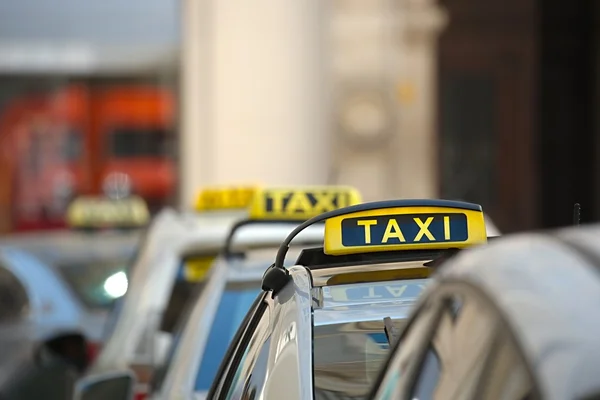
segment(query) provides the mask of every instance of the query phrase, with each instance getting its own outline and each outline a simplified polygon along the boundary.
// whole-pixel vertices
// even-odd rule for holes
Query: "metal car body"
[[[260,252],[255,257],[252,250],[247,251],[245,259],[228,259],[223,257],[216,260],[200,296],[193,306],[174,347],[171,356],[166,360],[161,375],[155,383],[153,398],[191,398],[206,396],[220,362],[243,317],[247,312],[260,291],[261,281],[264,271],[268,268],[279,245],[291,229],[282,224],[281,228],[274,226],[269,227],[271,241],[265,239],[251,243],[252,249]],[[304,232],[303,243],[316,245],[323,241],[323,226],[316,226]],[[241,245],[235,247],[240,250]]]
[[[215,263],[202,294],[196,302],[176,344],[161,373],[154,382],[154,398],[162,398],[206,396],[220,362],[241,320],[260,291],[261,279],[265,269],[269,266],[281,243],[304,219],[328,210],[334,210],[347,203],[352,204],[360,202],[360,196],[352,187],[324,187],[270,188],[256,192],[250,207],[249,217],[233,226],[226,241],[223,253]],[[299,234],[296,242],[299,248],[322,244],[324,228],[321,224],[309,228]],[[274,207],[278,199],[282,199],[280,208]],[[319,202],[318,198],[327,198],[333,201]]]
[[[597,373],[600,363],[600,316],[595,306],[600,304],[600,249],[597,244],[600,237],[598,225],[545,232],[523,234],[502,238],[483,248],[472,249],[458,255],[441,269],[411,314],[405,330],[399,338],[371,392],[370,399],[434,398],[439,400],[450,399],[595,399],[600,395],[600,384]]]
[[[363,204],[325,213],[302,224],[283,242],[273,265],[264,273],[261,292],[237,332],[221,364],[207,397],[212,400],[235,398],[295,399],[364,398],[388,354],[388,337],[402,327],[420,293],[429,282],[428,277],[432,270],[458,249],[485,243],[487,238],[482,207],[467,203],[436,200],[400,200]],[[294,236],[305,227],[325,220],[324,247],[304,249],[293,267],[283,267],[285,255]],[[397,323],[388,329],[384,321],[390,317]]]
[[[269,225],[258,230],[235,229],[234,223],[248,218],[248,210],[233,211],[231,207],[221,207],[228,210],[205,212],[217,208],[219,201],[225,199],[239,205],[250,200],[263,201],[269,196],[297,190],[278,189],[256,190],[256,197],[248,196],[232,196],[231,192],[226,196],[219,196],[220,191],[208,191],[213,198],[208,201],[205,196],[200,196],[204,207],[198,207],[203,213],[177,213],[171,210],[165,210],[158,215],[149,229],[134,266],[127,295],[123,301],[111,335],[90,374],[129,367],[134,369],[140,382],[137,393],[143,395],[157,366],[161,365],[172,340],[172,336],[161,331],[160,327],[174,283],[179,275],[182,261],[187,257],[216,256],[233,238],[233,231],[237,232],[235,244],[231,249],[236,257],[248,250],[270,246],[281,241],[290,231],[290,215],[297,221],[309,211],[300,212],[296,209],[286,217],[286,208],[276,208],[268,212]],[[356,190],[344,188],[334,200],[356,203]],[[331,194],[331,188],[319,187],[317,195]],[[266,207],[250,212],[254,216],[264,216]],[[280,205],[295,205],[291,196]],[[321,209],[318,196],[311,209]]]
[[[169,336],[161,335],[159,331],[161,319],[167,307],[179,273],[182,268],[182,259],[189,248],[207,257],[209,261],[220,252],[229,229],[236,221],[245,217],[247,204],[255,188],[247,187],[223,187],[219,188],[207,188],[199,192],[194,212],[180,212],[167,208],[158,213],[146,230],[132,267],[127,294],[112,315],[107,328],[108,336],[104,347],[90,373],[125,369],[134,364],[153,367],[159,363],[161,349],[168,345]],[[197,280],[201,280],[208,267],[204,261],[201,266]]]
[[[158,214],[149,228],[141,245],[130,274],[128,291],[108,328],[109,334],[99,355],[92,368],[91,373],[108,370],[121,369],[137,365],[144,369],[152,369],[161,362],[162,352],[168,345],[170,337],[160,333],[160,323],[167,306],[184,257],[190,250],[195,250],[198,255],[215,256],[219,253],[231,224],[243,216],[245,212],[233,212],[215,213],[209,216],[190,213],[183,214],[167,209]]]

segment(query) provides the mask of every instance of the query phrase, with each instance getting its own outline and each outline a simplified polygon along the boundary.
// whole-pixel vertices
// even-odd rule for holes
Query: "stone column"
[[[409,198],[437,198],[439,193],[438,163],[437,95],[438,91],[437,74],[437,42],[440,32],[447,22],[447,14],[437,5],[435,0],[403,0],[398,13],[400,21],[400,40],[398,50],[402,56],[396,84],[396,96],[398,103],[399,124],[397,129],[396,174],[392,181],[395,189],[394,196]]]
[[[334,111],[332,125],[335,137],[334,155],[337,169],[336,182],[356,185],[363,193],[366,201],[388,198],[433,197],[437,195],[435,111],[436,77],[436,39],[446,17],[431,0],[374,0],[366,2],[354,1],[338,2],[332,13],[331,28],[333,62],[331,71],[334,93]]]
[[[329,147],[324,122],[326,91],[323,79],[324,59],[322,28],[323,2],[319,0],[298,1],[292,0],[259,0],[251,2],[241,2],[233,0],[183,0],[182,19],[184,23],[182,79],[183,121],[181,133],[182,204],[188,205],[196,189],[207,184],[257,183],[272,184],[324,184],[329,170]]]

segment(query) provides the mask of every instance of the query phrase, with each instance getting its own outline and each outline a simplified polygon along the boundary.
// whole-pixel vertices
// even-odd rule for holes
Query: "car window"
[[[269,347],[270,327],[270,309],[266,306],[262,308],[262,313],[256,315],[255,318],[260,318],[255,328],[252,332],[247,332],[251,335],[249,340],[241,342],[246,344],[245,348],[237,349],[244,352],[237,365],[232,365],[235,369],[233,378],[229,387],[222,388],[228,393],[225,398],[228,400],[232,399],[237,400],[245,398],[253,391],[262,389],[256,385],[258,383],[253,377],[257,375],[261,376],[266,375],[266,363],[258,362],[259,359],[264,360]]]
[[[59,265],[58,270],[61,275],[84,305],[91,309],[103,309],[108,310],[113,307],[115,300],[125,295],[128,288],[128,282],[127,265],[130,259],[123,259],[110,262],[100,262],[82,263]]]
[[[335,395],[345,398],[360,399],[365,398],[389,352],[389,345],[384,331],[383,318],[379,321],[353,322],[319,326],[314,326],[314,375],[315,399],[328,399]],[[398,328],[402,328],[401,321],[395,321]]]
[[[12,321],[21,317],[27,312],[29,305],[29,299],[25,289],[17,277],[4,267],[0,266],[0,322],[7,322]]]
[[[315,325],[313,331],[314,349],[313,354],[315,393],[316,399],[328,399],[334,396],[356,399],[366,398],[389,354],[389,344],[384,330],[383,315],[372,321],[346,321],[334,324]],[[338,285],[323,288],[324,303],[330,307],[342,307],[349,303],[353,304],[371,302],[373,298],[380,298],[387,295],[408,305],[418,297],[426,284],[426,280],[386,282],[390,285],[356,284]],[[393,322],[397,329],[403,329],[405,320],[398,319]]]
[[[479,384],[480,389],[475,398],[483,398],[491,400],[529,400],[538,398],[537,394],[536,387],[528,369],[524,358],[514,341],[505,328],[500,330],[497,336],[494,348],[490,355],[489,366]]]
[[[498,320],[495,312],[477,297],[469,295],[463,297],[452,296],[448,298],[431,340],[428,344],[416,378],[410,398],[415,399],[467,399],[472,398],[491,349],[492,341],[494,337]]]
[[[174,332],[182,317],[182,312],[191,307],[192,303],[199,295],[206,281],[202,280],[191,280],[186,278],[183,272],[185,265],[185,261],[181,260],[178,275],[171,289],[169,300],[161,321],[160,330],[170,333]]]
[[[227,284],[221,298],[213,321],[210,328],[210,331],[200,364],[196,378],[195,391],[208,391],[214,379],[217,370],[229,345],[241,323],[258,295],[261,293],[260,282],[247,282],[239,283],[233,282]]]
[[[407,377],[410,371],[409,368],[414,365],[421,344],[427,340],[427,336],[433,327],[438,310],[437,303],[432,301],[424,304],[419,310],[400,338],[394,354],[391,358],[386,366],[386,372],[380,384],[381,389],[379,399],[386,400],[393,400],[399,398],[402,386],[399,383],[401,377]]]

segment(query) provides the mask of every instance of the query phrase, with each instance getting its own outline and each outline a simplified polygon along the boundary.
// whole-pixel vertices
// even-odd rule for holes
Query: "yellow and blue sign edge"
[[[253,220],[264,220],[303,221],[326,212],[358,204],[363,200],[357,189],[349,186],[307,186],[305,187],[279,187],[267,188],[255,191],[250,207],[249,218]]]
[[[203,188],[198,194],[194,206],[194,210],[201,212],[224,210],[246,209],[250,206],[256,192],[262,188],[258,185],[241,185],[237,186],[233,185],[231,186],[214,186]]]
[[[484,216],[481,206],[465,202],[442,200],[395,200],[361,204],[346,208],[344,213],[325,220],[324,253],[330,255],[342,255],[403,250],[412,250],[462,248],[486,242],[487,238]]]

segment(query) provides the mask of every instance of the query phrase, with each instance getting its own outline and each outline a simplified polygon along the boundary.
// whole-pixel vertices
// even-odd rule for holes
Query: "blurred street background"
[[[341,0],[321,1],[141,0],[92,2],[72,0],[0,0],[0,234],[64,227],[67,205],[77,196],[103,193],[118,185],[129,185],[132,192],[143,197],[154,213],[166,205],[188,208],[198,188],[212,184],[258,183],[267,185],[348,184],[360,188],[365,201],[387,198],[446,198],[479,203],[504,233],[571,224],[573,203],[582,203],[582,222],[600,220],[600,174],[599,30],[600,6],[597,1],[517,0]]]

